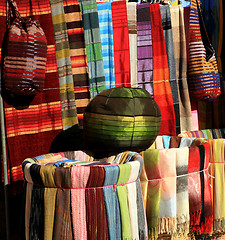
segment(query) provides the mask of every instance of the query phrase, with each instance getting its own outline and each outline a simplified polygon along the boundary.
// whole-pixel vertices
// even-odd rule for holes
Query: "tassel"
[[[195,226],[200,224],[201,210],[199,210],[195,212],[191,212],[190,215],[190,226],[195,227]]]
[[[176,233],[177,226],[177,222],[175,217],[171,217],[169,218],[160,218],[159,221],[159,234],[172,234]]]
[[[150,228],[148,232],[148,240],[157,240],[158,236],[158,231],[157,227],[153,227],[155,228]]]

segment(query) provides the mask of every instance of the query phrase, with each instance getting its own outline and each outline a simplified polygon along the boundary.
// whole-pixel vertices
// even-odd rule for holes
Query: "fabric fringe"
[[[159,226],[158,233],[161,234],[172,234],[176,233],[177,226],[177,222],[176,217],[171,217],[167,218],[159,218]]]
[[[195,227],[195,226],[200,224],[201,210],[199,210],[195,212],[191,212],[190,215],[190,226]]]
[[[177,230],[175,234],[175,237],[180,237],[187,236],[189,232],[189,214],[182,214],[181,216],[177,217]]]
[[[196,232],[197,235],[204,234],[208,234],[212,233],[213,221],[213,217],[206,217],[205,219],[205,223],[197,226],[196,225],[191,228]]]
[[[213,230],[216,232],[225,232],[225,219],[223,218],[221,219],[217,219],[213,221]]]
[[[158,236],[158,231],[157,227],[153,227],[155,228],[149,228],[148,231],[148,240],[157,240]]]

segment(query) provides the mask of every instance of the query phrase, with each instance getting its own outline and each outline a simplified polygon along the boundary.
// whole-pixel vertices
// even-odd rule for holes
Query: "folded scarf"
[[[161,195],[159,213],[159,233],[162,234],[171,234],[176,233],[177,228],[176,215],[176,150],[177,149],[174,148],[170,149],[161,149],[159,152],[159,166],[161,174],[162,179],[161,184]]]
[[[166,47],[169,71],[169,80],[172,93],[174,109],[176,122],[176,134],[180,134],[180,113],[179,106],[178,89],[176,75],[176,70],[174,54],[173,36],[171,22],[170,5],[165,5],[167,6],[161,6],[160,9],[162,21],[163,30]]]
[[[158,222],[159,212],[161,193],[161,177],[159,161],[159,151],[161,151],[157,149],[155,150],[149,149],[144,151],[143,155],[144,161],[144,165],[143,169],[145,172],[145,178],[141,181],[145,181],[142,183],[147,183],[147,193],[146,212],[148,228],[148,239],[152,240],[156,240],[158,237]]]
[[[150,9],[152,32],[153,58],[153,78],[154,98],[160,109],[161,113],[161,124],[160,128],[159,135],[176,135],[176,126],[175,115],[173,105],[173,101],[171,89],[169,81],[169,73],[165,42],[163,32],[159,3],[150,4]]]
[[[130,62],[130,73],[131,83],[131,87],[138,87],[138,83],[137,60],[137,10],[137,3],[135,2],[127,2],[127,12],[128,26],[129,38]]]
[[[108,227],[109,239],[118,239],[118,240],[122,239],[122,235],[120,209],[117,193],[112,185],[117,183],[119,175],[119,170],[120,170],[118,166],[104,166],[105,172],[105,177],[104,186],[112,186],[110,187],[104,187],[103,190],[104,198],[106,209]]]
[[[140,162],[136,161],[128,162],[131,166],[131,171],[130,176],[128,180],[127,189],[128,202],[130,217],[131,225],[131,229],[132,239],[134,239],[138,240],[139,238],[138,220],[138,216],[137,211],[138,210],[137,205],[137,193],[136,182],[138,178],[140,166]]]
[[[166,149],[170,148],[170,143],[171,137],[169,136],[164,135],[162,136],[164,148]]]
[[[153,65],[152,44],[151,19],[150,16],[150,7],[149,3],[143,3],[137,5],[137,53],[138,75],[138,86],[139,88],[143,88],[148,91],[151,95],[152,97],[154,96],[153,87]]]
[[[75,240],[86,240],[88,239],[87,235],[86,214],[85,194],[85,190],[88,180],[90,172],[90,167],[84,166],[74,166],[71,171],[72,175],[72,185],[71,194],[72,222],[74,237]]]
[[[181,237],[183,236],[187,236],[189,232],[189,208],[188,187],[188,166],[189,152],[189,148],[187,147],[183,147],[185,148],[180,148],[176,149],[176,172],[177,176],[176,189],[176,202],[177,222],[177,230],[176,234]]]
[[[89,178],[87,184],[87,189],[85,189],[86,204],[87,214],[87,235],[88,239],[97,240],[105,240],[109,239],[108,232],[107,220],[106,209],[104,201],[103,188],[97,188],[103,186],[105,178],[105,171],[103,166],[92,166],[91,165]],[[80,227],[83,225],[79,226]]]
[[[56,199],[55,210],[56,208],[55,214],[54,225],[53,238],[51,239],[58,240],[69,240],[73,239],[72,228],[71,207],[71,194],[70,192],[72,183],[71,178],[71,168],[69,168],[57,167],[55,171],[55,183],[57,187]]]
[[[186,147],[186,146],[189,147],[191,146],[195,138],[182,137],[180,143],[179,148]]]
[[[130,62],[129,45],[129,41],[128,26],[127,17],[126,2],[124,1],[115,1],[111,3],[112,14],[113,28],[114,53],[115,71],[115,86],[117,87],[122,86],[129,87],[131,86],[130,81]]]
[[[97,4],[98,16],[99,21],[99,25],[101,41],[103,60],[104,69],[105,77],[106,89],[112,88],[115,87],[115,80],[114,59],[114,52],[113,39],[113,35],[112,16],[111,3],[100,3],[102,4]]]
[[[130,175],[131,169],[131,165],[127,163],[126,164],[120,165],[119,164],[120,172],[117,184],[121,186],[117,186],[116,189],[118,196],[120,207],[120,211],[122,227],[122,239],[132,239],[131,224],[129,210],[127,190],[127,186],[126,183],[128,182]],[[121,185],[124,184],[126,185]]]
[[[170,148],[178,148],[180,144],[181,140],[181,137],[177,136],[171,136],[170,143]]]
[[[83,24],[84,30],[85,42],[87,58],[89,74],[91,98],[95,97],[97,94],[106,89],[105,80],[103,60],[102,53],[102,49],[100,37],[99,23],[98,18],[97,7],[96,0],[84,1],[86,0],[79,0],[80,9],[82,14]]]

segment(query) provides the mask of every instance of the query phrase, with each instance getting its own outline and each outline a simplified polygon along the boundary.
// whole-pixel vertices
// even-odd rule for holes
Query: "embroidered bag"
[[[11,93],[18,95],[32,95],[43,90],[45,78],[45,73],[47,57],[47,41],[44,32],[39,23],[38,20],[33,20],[30,18],[23,18],[21,17],[16,4],[13,0],[9,0],[10,9],[13,15],[13,20],[8,29],[4,58],[3,79],[3,85],[4,89]],[[10,12],[9,17],[10,19]]]

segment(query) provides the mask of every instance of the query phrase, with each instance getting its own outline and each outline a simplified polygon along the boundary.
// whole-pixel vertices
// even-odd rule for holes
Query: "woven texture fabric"
[[[80,11],[80,7],[78,1],[68,0],[63,0],[64,11],[66,24],[69,43],[71,64],[72,70],[73,82],[75,94],[75,100],[77,112],[78,121],[80,126],[83,126],[83,116],[85,108],[88,104],[90,100],[90,90],[89,83],[88,68],[85,45],[83,24],[82,20],[82,16]]]
[[[66,22],[65,17],[63,4],[63,0],[50,0],[52,20],[55,38],[55,42],[56,56],[57,64],[59,79],[60,91],[61,103],[62,113],[63,129],[65,130],[69,128],[78,123],[76,108],[75,103],[75,98],[73,80],[71,64],[70,55],[70,51],[68,38]]]
[[[160,8],[158,3],[150,5],[150,9],[152,32],[153,56],[153,77],[154,99],[160,108],[161,114],[161,119],[162,123],[160,127],[159,135],[163,135],[176,136],[176,126],[175,115],[173,105],[173,101],[171,89],[169,81],[169,75],[168,62],[165,43],[163,32],[162,23],[160,12]]]
[[[153,72],[152,74],[153,69],[152,40],[151,25],[150,10],[150,6],[147,2],[142,4],[138,4],[137,7],[137,53],[138,75],[138,86],[145,89],[150,93],[152,97],[154,97],[153,86]]]
[[[22,17],[27,17],[31,16],[38,20],[46,36],[47,42],[47,59],[45,77],[45,88],[51,90],[36,94],[32,101],[30,99],[16,99],[12,102],[4,101],[4,107],[6,130],[6,134],[8,146],[9,179],[11,183],[18,180],[22,180],[23,177],[21,165],[24,159],[31,156],[37,156],[44,153],[48,153],[53,140],[62,130],[62,116],[57,68],[56,62],[55,43],[52,21],[50,3],[43,0],[35,1],[16,0],[18,9]],[[0,4],[0,45],[2,46],[4,33],[6,32],[6,1],[1,1]],[[27,106],[27,100],[29,101],[29,106]],[[26,147],[23,146],[33,146],[24,148]],[[17,107],[19,104],[20,108]]]
[[[200,0],[192,0],[191,3],[190,13],[189,28],[189,35],[190,39],[189,44],[189,56],[188,73],[190,94],[197,100],[204,100],[206,101],[211,100],[215,100],[219,96],[221,92],[220,85],[220,81],[216,59],[214,50],[208,38],[207,34],[202,17],[200,7]]]
[[[153,142],[158,134],[160,123],[160,112],[158,106],[147,91],[143,89],[119,87],[120,88],[107,89],[94,98],[87,107],[84,117],[84,135],[85,147],[92,149],[104,151],[105,150],[135,150],[135,151],[148,148]]]
[[[128,22],[127,17],[127,13],[126,2],[124,1],[115,1],[111,3],[112,14],[113,28],[114,51],[115,76],[115,86],[118,87],[123,86],[128,87],[132,86],[130,84],[130,62],[129,43]]]
[[[95,97],[97,94],[106,89],[103,60],[102,53],[102,49],[100,35],[98,15],[96,0],[89,1],[83,0],[79,0],[80,10],[82,14],[84,33],[85,42],[87,58],[89,74],[90,84],[90,88],[91,98]]]
[[[98,13],[99,25],[101,41],[103,60],[105,77],[106,89],[112,88],[115,87],[115,79],[114,58],[114,52],[113,39],[113,35],[112,16],[111,3],[100,3],[102,4],[97,4]]]

